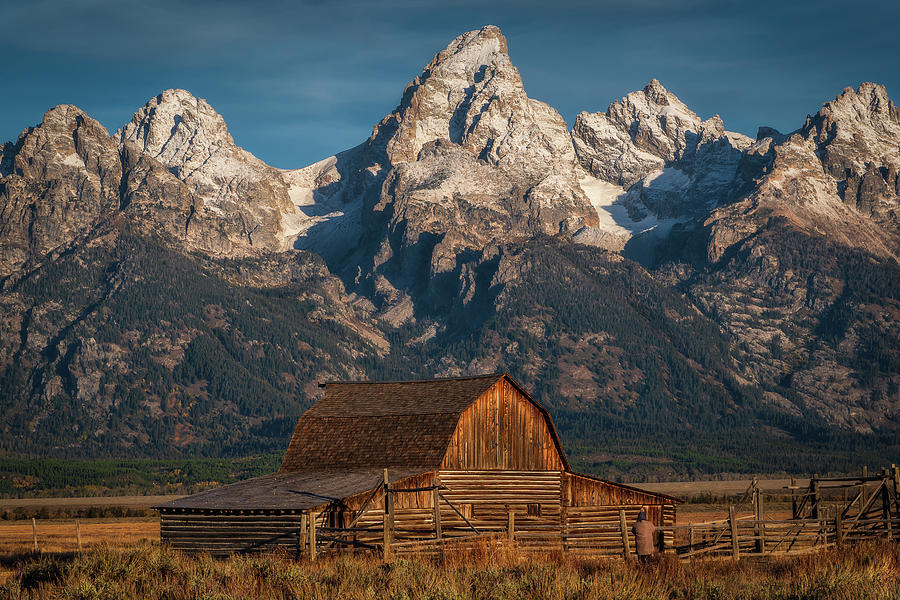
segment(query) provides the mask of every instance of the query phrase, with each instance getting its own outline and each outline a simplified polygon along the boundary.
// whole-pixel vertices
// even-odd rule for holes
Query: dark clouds
[[[222,2],[35,0],[5,3],[0,21],[0,52],[6,57],[0,106],[0,139],[13,139],[25,127],[37,123],[46,109],[58,103],[76,103],[114,131],[142,104],[164,88],[181,87],[205,98],[224,115],[238,143],[276,166],[295,168],[356,144],[368,135],[373,124],[395,107],[404,87],[434,55],[459,33],[493,22],[508,36],[511,57],[522,73],[528,93],[557,107],[570,124],[579,110],[602,110],[613,100],[657,77],[703,117],[721,113],[727,127],[753,135],[761,123],[791,130],[844,87],[868,80],[884,83],[895,96],[900,88],[900,37],[896,32],[900,4],[892,2],[857,4],[832,0],[740,2],[714,0],[605,2],[565,1],[426,2],[422,1]]]

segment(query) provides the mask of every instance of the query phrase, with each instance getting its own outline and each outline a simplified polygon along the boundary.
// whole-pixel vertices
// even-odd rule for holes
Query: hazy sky
[[[300,167],[363,141],[374,124],[395,107],[405,86],[433,56],[459,34],[491,23],[499,26],[508,39],[511,58],[521,72],[528,95],[552,104],[571,125],[580,110],[605,110],[609,103],[657,78],[703,118],[720,113],[727,128],[754,136],[759,124],[790,130],[847,86],[870,80],[885,84],[895,99],[900,97],[900,2],[765,0],[498,1],[352,0],[291,2],[136,0],[0,0],[0,56],[4,56],[0,100],[0,141],[14,140],[23,128],[37,124],[47,109],[62,102],[78,105],[114,132],[147,100],[167,88],[184,88],[205,99],[224,116],[237,143],[277,167]]]

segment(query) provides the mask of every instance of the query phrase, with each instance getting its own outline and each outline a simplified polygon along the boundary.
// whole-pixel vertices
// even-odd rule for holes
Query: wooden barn
[[[279,472],[195,494],[160,505],[162,540],[178,549],[223,554],[273,549],[279,546],[316,551],[344,548],[396,551],[419,540],[447,540],[514,529],[519,547],[561,546],[566,550],[623,549],[622,534],[633,523],[642,506],[656,525],[674,525],[676,498],[572,472],[548,412],[507,374],[475,377],[406,382],[326,383],[324,396],[299,419]]]

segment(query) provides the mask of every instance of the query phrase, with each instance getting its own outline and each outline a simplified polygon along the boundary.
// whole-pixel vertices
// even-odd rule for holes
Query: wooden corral
[[[831,477],[821,478],[815,474],[806,485],[791,485],[785,488],[791,498],[792,514],[790,519],[772,519],[767,512],[767,496],[754,480],[738,503],[729,507],[727,518],[671,528],[676,552],[683,557],[706,556],[729,556],[735,559],[750,556],[797,554],[832,547],[867,541],[900,541],[900,469],[892,464],[890,469],[882,469],[880,475],[869,475],[864,467],[861,476]]]
[[[622,554],[625,522],[629,528],[643,507],[656,526],[674,526],[676,498],[572,472],[548,412],[506,374],[478,377],[410,382],[327,383],[324,397],[300,417],[279,473],[226,486],[160,505],[162,540],[178,548],[221,554],[265,550],[281,545],[314,553],[339,549],[385,552],[418,542],[431,543],[507,530],[520,548],[538,551],[553,547],[577,552]],[[612,528],[623,530],[608,538],[592,534]],[[671,543],[671,536],[661,537],[660,544]]]

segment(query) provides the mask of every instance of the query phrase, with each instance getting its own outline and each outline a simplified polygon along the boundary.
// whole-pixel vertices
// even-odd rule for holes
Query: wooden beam
[[[316,547],[317,543],[316,538],[316,520],[314,512],[310,511],[308,517],[308,521],[309,529],[308,533],[309,543],[309,557],[311,561],[316,561]]]
[[[810,490],[812,494],[813,501],[812,510],[812,519],[819,519],[819,483],[818,474],[815,474],[812,479],[810,483]]]
[[[729,521],[732,540],[732,553],[734,560],[739,560],[740,554],[737,524],[735,517],[735,510],[733,505],[729,505]]]
[[[843,543],[842,518],[841,511],[837,511],[835,518],[835,543],[838,548],[842,547]]]
[[[510,549],[513,548],[515,544],[515,514],[512,510],[508,512],[507,527],[507,536]]]
[[[80,531],[80,526],[79,521],[77,518],[75,521],[76,538],[76,542],[77,548],[80,552],[82,548],[82,543]]]
[[[798,509],[797,505],[796,496],[792,490],[792,519],[798,519]],[[796,484],[794,477],[791,477],[791,488],[794,488]]]
[[[435,537],[438,541],[442,539],[442,529],[440,507],[440,497],[437,486],[436,484],[432,491],[433,501],[433,516],[435,532]]]
[[[885,522],[885,530],[886,538],[889,542],[892,538],[892,524],[891,520],[892,514],[890,507],[889,486],[889,482],[887,469],[882,469],[882,474],[884,478],[882,494],[882,511]]]
[[[628,533],[626,521],[625,511],[621,508],[619,511],[619,525],[622,541],[623,551],[623,555],[626,561],[630,559],[630,551]]]
[[[389,478],[388,469],[384,469],[383,474],[383,483],[385,492],[384,499],[383,534],[383,559],[385,563],[391,562],[391,544],[393,541],[393,529],[394,525],[393,518],[393,511],[391,493],[389,487]]]
[[[35,518],[32,518],[33,543],[33,552],[37,553],[38,551],[38,545],[36,527],[36,522]]]

